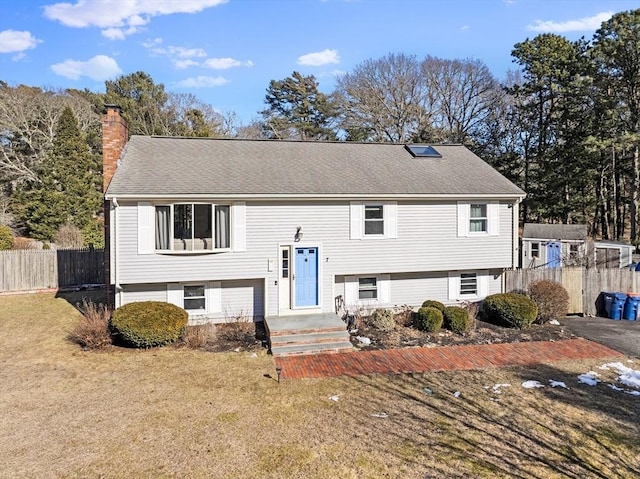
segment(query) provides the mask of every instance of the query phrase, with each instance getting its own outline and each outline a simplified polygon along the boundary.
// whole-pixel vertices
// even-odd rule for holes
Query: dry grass
[[[81,308],[82,316],[77,324],[72,330],[69,336],[70,340],[87,349],[100,349],[106,347],[112,343],[111,333],[109,327],[110,311],[104,304],[95,304],[93,301],[84,299]]]
[[[63,300],[43,295],[0,297],[0,385],[0,477],[101,478],[140,477],[245,478],[456,478],[628,478],[640,475],[640,399],[602,386],[591,387],[577,383],[576,375],[597,367],[601,362],[573,362],[536,367],[460,372],[276,382],[273,359],[263,352],[219,354],[174,347],[146,350],[112,348],[101,352],[85,352],[66,339],[81,315]],[[571,389],[523,389],[518,385],[526,379],[565,381]],[[483,387],[510,382],[499,396]],[[371,416],[383,412],[389,416],[383,418]],[[328,399],[338,394],[338,402]]]
[[[201,349],[207,346],[210,342],[214,340],[216,333],[216,328],[214,324],[210,323],[206,323],[201,325],[187,326],[186,330],[181,339],[181,343],[191,349]]]

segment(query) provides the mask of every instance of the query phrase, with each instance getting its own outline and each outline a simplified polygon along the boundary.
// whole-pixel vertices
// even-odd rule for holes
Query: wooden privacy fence
[[[602,292],[640,293],[640,272],[631,271],[627,269],[620,269],[606,268],[600,269],[576,267],[566,267],[554,269],[528,269],[506,270],[504,276],[504,291],[526,291],[532,282],[545,279],[555,281],[563,285],[569,294],[569,314],[582,314],[594,316],[602,313],[603,305]]]
[[[0,251],[0,292],[23,291],[71,287],[92,284],[103,284],[103,250],[79,249],[63,249],[59,250],[20,250]]]

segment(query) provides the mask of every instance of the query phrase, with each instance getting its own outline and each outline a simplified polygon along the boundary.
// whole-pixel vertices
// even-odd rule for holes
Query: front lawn
[[[145,350],[110,348],[101,352],[85,352],[66,338],[80,316],[66,300],[45,294],[0,297],[0,477],[76,477],[308,478],[577,477],[624,478],[640,476],[640,397],[630,394],[632,388],[616,382],[616,371],[599,369],[603,361],[566,362],[527,368],[508,368],[477,371],[276,382],[273,359],[263,350],[217,353],[173,347]],[[595,370],[603,381],[592,387],[578,381],[578,375]],[[528,389],[521,386],[524,381],[537,380],[546,387]],[[569,389],[550,386],[549,380],[563,381]],[[622,362],[637,371],[640,363]]]

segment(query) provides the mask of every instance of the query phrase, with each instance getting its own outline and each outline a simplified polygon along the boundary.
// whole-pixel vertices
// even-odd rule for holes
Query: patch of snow
[[[388,414],[384,412],[379,412],[381,413],[375,413],[371,414],[372,417],[381,418],[387,418],[388,416]]]
[[[630,394],[636,396],[640,396],[640,391],[634,390],[625,390],[625,393]]]
[[[360,344],[366,345],[370,345],[371,343],[371,342],[370,338],[362,336],[357,336],[356,338]]]
[[[598,367],[603,370],[607,370],[612,369],[619,375],[617,379],[619,382],[627,386],[640,389],[640,370],[634,370],[626,366],[619,362],[613,363],[608,363]]]
[[[500,400],[497,398],[495,398],[491,397],[490,400],[495,402],[499,402]]]
[[[532,388],[541,388],[545,386],[538,381],[533,380],[529,380],[522,383],[522,387],[525,388],[529,389]]]
[[[339,400],[339,396],[338,395],[334,395],[329,397],[330,400],[338,402],[337,401]]]
[[[453,395],[455,398],[459,398],[461,393],[458,391],[457,391],[453,393]]]
[[[553,380],[549,380],[550,385],[552,388],[557,387],[561,387],[567,389],[569,389],[564,382],[560,381]]]
[[[424,393],[428,395],[434,394],[433,393],[433,392],[430,388],[426,387],[424,388],[423,389]]]
[[[502,393],[501,389],[504,388],[510,387],[510,384],[505,384],[495,384],[492,388],[493,393],[496,394],[500,394]]]
[[[624,391],[624,389],[619,387],[614,384],[606,384],[612,389],[618,391]]]
[[[258,357],[257,353],[253,352],[255,353],[253,353],[249,356],[252,358],[256,358]]]
[[[555,319],[548,321],[548,324],[555,325],[560,325],[559,321],[558,321]]]
[[[598,374],[594,372],[590,371],[589,372],[578,376],[578,381],[581,383],[588,384],[586,385],[595,386],[601,380],[597,378]]]
[[[358,329],[352,329],[348,331],[350,334],[356,334],[358,331]]]

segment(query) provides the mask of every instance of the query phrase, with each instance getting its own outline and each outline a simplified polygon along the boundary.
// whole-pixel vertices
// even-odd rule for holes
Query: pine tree
[[[53,146],[39,172],[40,182],[22,193],[23,201],[22,216],[32,238],[51,241],[59,227],[66,223],[72,224],[81,229],[87,226],[97,215],[101,206],[101,174],[99,157],[91,152],[78,127],[77,121],[71,109],[67,106],[62,112],[57,125]]]

